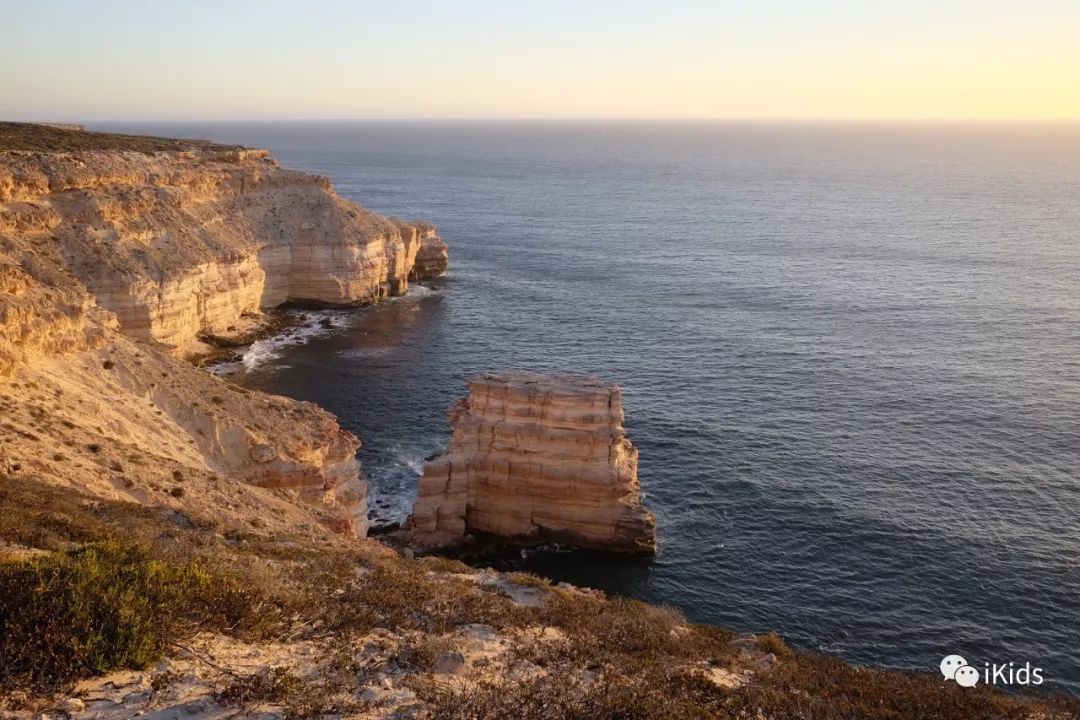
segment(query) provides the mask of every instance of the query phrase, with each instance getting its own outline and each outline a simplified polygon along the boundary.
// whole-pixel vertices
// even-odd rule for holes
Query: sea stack
[[[556,541],[581,547],[632,553],[655,554],[655,519],[642,503],[637,475],[638,451],[625,435],[620,388],[593,377],[512,372],[481,375],[470,380],[468,395],[449,412],[454,434],[448,451],[427,462],[420,480],[419,494],[407,526],[418,545],[443,546],[460,543],[468,534],[485,534],[517,542]]]

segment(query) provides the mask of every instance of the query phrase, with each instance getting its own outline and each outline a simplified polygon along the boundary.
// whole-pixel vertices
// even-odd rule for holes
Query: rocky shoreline
[[[361,441],[318,406],[242,388],[194,367],[183,358],[250,337],[285,302],[347,307],[383,300],[447,269],[448,250],[431,225],[381,217],[337,196],[327,179],[280,168],[264,150],[0,122],[0,718],[250,717],[401,718],[763,718],[1060,719],[1078,717],[1080,706],[1065,698],[1010,698],[988,688],[964,689],[928,674],[855,668],[835,659],[791,650],[775,635],[747,636],[689,622],[680,613],[524,575],[480,570],[443,557],[414,558],[367,537],[367,488],[355,457]],[[438,546],[474,534],[530,543],[555,537],[585,546],[649,554],[655,549],[655,522],[640,500],[634,447],[625,436],[619,388],[591,379],[506,374],[477,377],[453,415],[454,439],[447,454],[430,460],[408,531],[422,544]]]
[[[290,302],[344,308],[406,293],[410,283],[444,272],[449,254],[432,226],[381,217],[337,196],[327,179],[279,168],[266,151],[193,141],[176,141],[0,124],[0,308],[0,375],[22,377],[29,385],[0,387],[9,406],[4,451],[10,465],[111,498],[174,503],[183,491],[188,506],[201,496],[213,497],[221,477],[293,492],[321,524],[363,536],[367,525],[366,484],[353,457],[359,441],[318,408],[282,399],[265,399],[182,367],[181,356],[200,360],[228,353],[220,347],[281,329],[288,319],[275,309]],[[42,425],[40,408],[62,397],[79,399],[83,406],[61,403],[53,413],[63,420]],[[59,452],[43,447],[38,431],[76,449]],[[145,472],[129,472],[145,455],[154,458]],[[232,504],[211,504],[209,512],[224,514]]]

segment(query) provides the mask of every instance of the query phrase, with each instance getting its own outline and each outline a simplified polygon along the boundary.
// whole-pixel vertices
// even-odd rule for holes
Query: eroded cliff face
[[[278,167],[266,151],[211,147],[153,153],[106,151],[0,153],[0,232],[38,246],[52,244],[59,248],[62,264],[102,306],[112,311],[127,334],[187,350],[200,334],[224,334],[244,315],[289,302],[355,306],[406,292],[409,281],[435,276],[446,270],[446,248],[430,225],[410,223],[377,215],[337,196],[326,178]]]
[[[367,490],[354,455],[360,444],[356,437],[339,427],[333,416],[311,404],[245,390],[215,378],[146,341],[135,340],[113,332],[95,349],[40,358],[0,383],[0,477],[25,477],[78,488],[102,497],[173,507],[210,526],[237,528],[324,528],[348,534],[367,533]]]
[[[46,141],[62,145],[63,151],[0,151],[0,475],[21,475],[82,488],[102,496],[175,506],[221,522],[287,527],[324,526],[339,532],[365,534],[367,488],[354,457],[360,441],[314,405],[243,390],[196,369],[175,356],[199,349],[198,336],[228,334],[243,318],[246,326],[262,310],[289,301],[337,305],[363,304],[406,291],[409,282],[444,272],[447,249],[430,225],[384,218],[336,196],[327,179],[280,168],[265,151],[172,141],[55,131]],[[152,150],[125,151],[130,144]]]
[[[98,346],[104,341],[106,329],[117,326],[114,316],[97,308],[94,299],[76,287],[61,285],[50,287],[36,280],[17,260],[22,259],[24,265],[35,266],[34,257],[22,258],[0,252],[0,380],[14,373],[18,367],[27,365],[42,358],[84,350]],[[55,272],[56,268],[40,267],[46,276]],[[5,236],[0,231],[0,242]]]
[[[591,377],[517,373],[481,375],[469,382],[469,394],[449,414],[454,433],[448,452],[426,463],[408,529],[421,544],[444,545],[460,542],[468,533],[487,533],[513,540],[556,540],[580,546],[610,550],[651,553],[655,551],[655,524],[652,514],[642,505],[637,475],[637,450],[625,435],[620,388]]]

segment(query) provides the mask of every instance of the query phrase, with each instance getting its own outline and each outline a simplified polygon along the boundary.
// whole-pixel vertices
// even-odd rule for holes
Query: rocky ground
[[[1074,718],[1080,705],[1063,699],[1017,699],[983,688],[963,689],[936,676],[856,668],[829,657],[793,652],[776,635],[743,635],[687,622],[678,612],[545,581],[535,576],[472,568],[452,559],[399,554],[374,541],[315,531],[207,523],[177,507],[158,507],[99,498],[9,475],[0,487],[0,718],[36,718],[491,718],[867,718],[961,720],[980,718]]]
[[[336,196],[325,179],[279,169],[265,151],[0,123],[0,718],[217,718],[660,719],[671,718],[960,720],[1080,717],[1080,704],[1062,698],[1014,699],[983,687],[963,689],[936,676],[856,668],[829,657],[793,652],[776,635],[746,636],[690,622],[673,610],[550,583],[531,575],[494,573],[442,557],[415,558],[365,537],[367,490],[354,458],[359,442],[319,407],[230,385],[179,358],[200,337],[227,344],[258,328],[250,319],[291,298],[341,305],[378,300],[446,267],[447,249],[429,225],[382,218]],[[613,473],[621,492],[634,487],[628,454]]]

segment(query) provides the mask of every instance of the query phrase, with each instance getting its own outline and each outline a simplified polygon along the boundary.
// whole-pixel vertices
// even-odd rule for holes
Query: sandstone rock
[[[276,449],[270,445],[266,444],[257,444],[251,448],[249,452],[251,459],[257,463],[264,464],[277,459],[278,455]]]
[[[56,288],[78,281],[78,291],[64,302],[72,308],[60,317],[45,316],[45,327],[58,324],[63,337],[78,336],[87,299],[113,312],[126,333],[181,348],[203,335],[220,335],[242,315],[291,301],[337,306],[359,305],[406,292],[409,282],[440,274],[446,269],[446,247],[430,225],[382,217],[336,195],[326,178],[280,168],[265,150],[238,150],[211,146],[177,152],[80,151],[51,153],[0,151],[0,240],[31,246],[37,255],[51,253]],[[5,288],[13,268],[0,269],[0,288]],[[10,310],[32,318],[24,300]],[[11,351],[0,340],[0,370]],[[32,347],[41,343],[31,336],[20,341]],[[34,328],[24,317],[19,325]]]
[[[314,405],[253,393],[244,393],[172,356],[201,335],[216,335],[242,325],[241,318],[289,300],[335,305],[359,304],[406,291],[409,282],[446,267],[436,260],[442,245],[431,226],[381,217],[335,195],[327,179],[279,168],[266,151],[205,146],[183,151],[0,152],[0,395],[7,425],[0,461],[2,468],[34,468],[37,476],[111,498],[155,504],[180,472],[185,478],[182,504],[209,518],[272,526],[304,525],[304,516],[340,533],[367,533],[367,487],[355,458],[360,441]],[[35,413],[47,397],[54,421],[47,444],[42,443]],[[219,477],[287,493],[261,493],[257,499],[217,483]],[[56,447],[84,448],[96,447],[87,465]],[[414,265],[424,246],[429,259],[420,269]],[[149,459],[134,466],[133,455]]]
[[[437,674],[459,674],[465,669],[465,659],[461,652],[452,651],[451,652],[443,653],[436,657],[433,664],[433,672]]]
[[[426,464],[408,528],[416,542],[433,545],[453,544],[469,533],[482,532],[517,541],[555,540],[584,547],[640,553],[655,553],[655,524],[652,514],[642,505],[637,476],[637,450],[625,436],[620,388],[591,377],[518,373],[480,375],[469,382],[469,395],[449,413],[454,432],[449,450]]]
[[[57,708],[64,713],[71,714],[82,712],[86,709],[86,705],[81,699],[73,697],[63,698],[58,704]]]
[[[494,628],[490,625],[475,623],[463,625],[460,629],[461,634],[467,638],[490,641],[496,639],[498,635]]]
[[[419,246],[413,267],[410,273],[410,280],[417,280],[434,277],[443,274],[447,269],[449,257],[447,245],[436,235],[433,227],[419,223],[415,223],[419,237]]]

